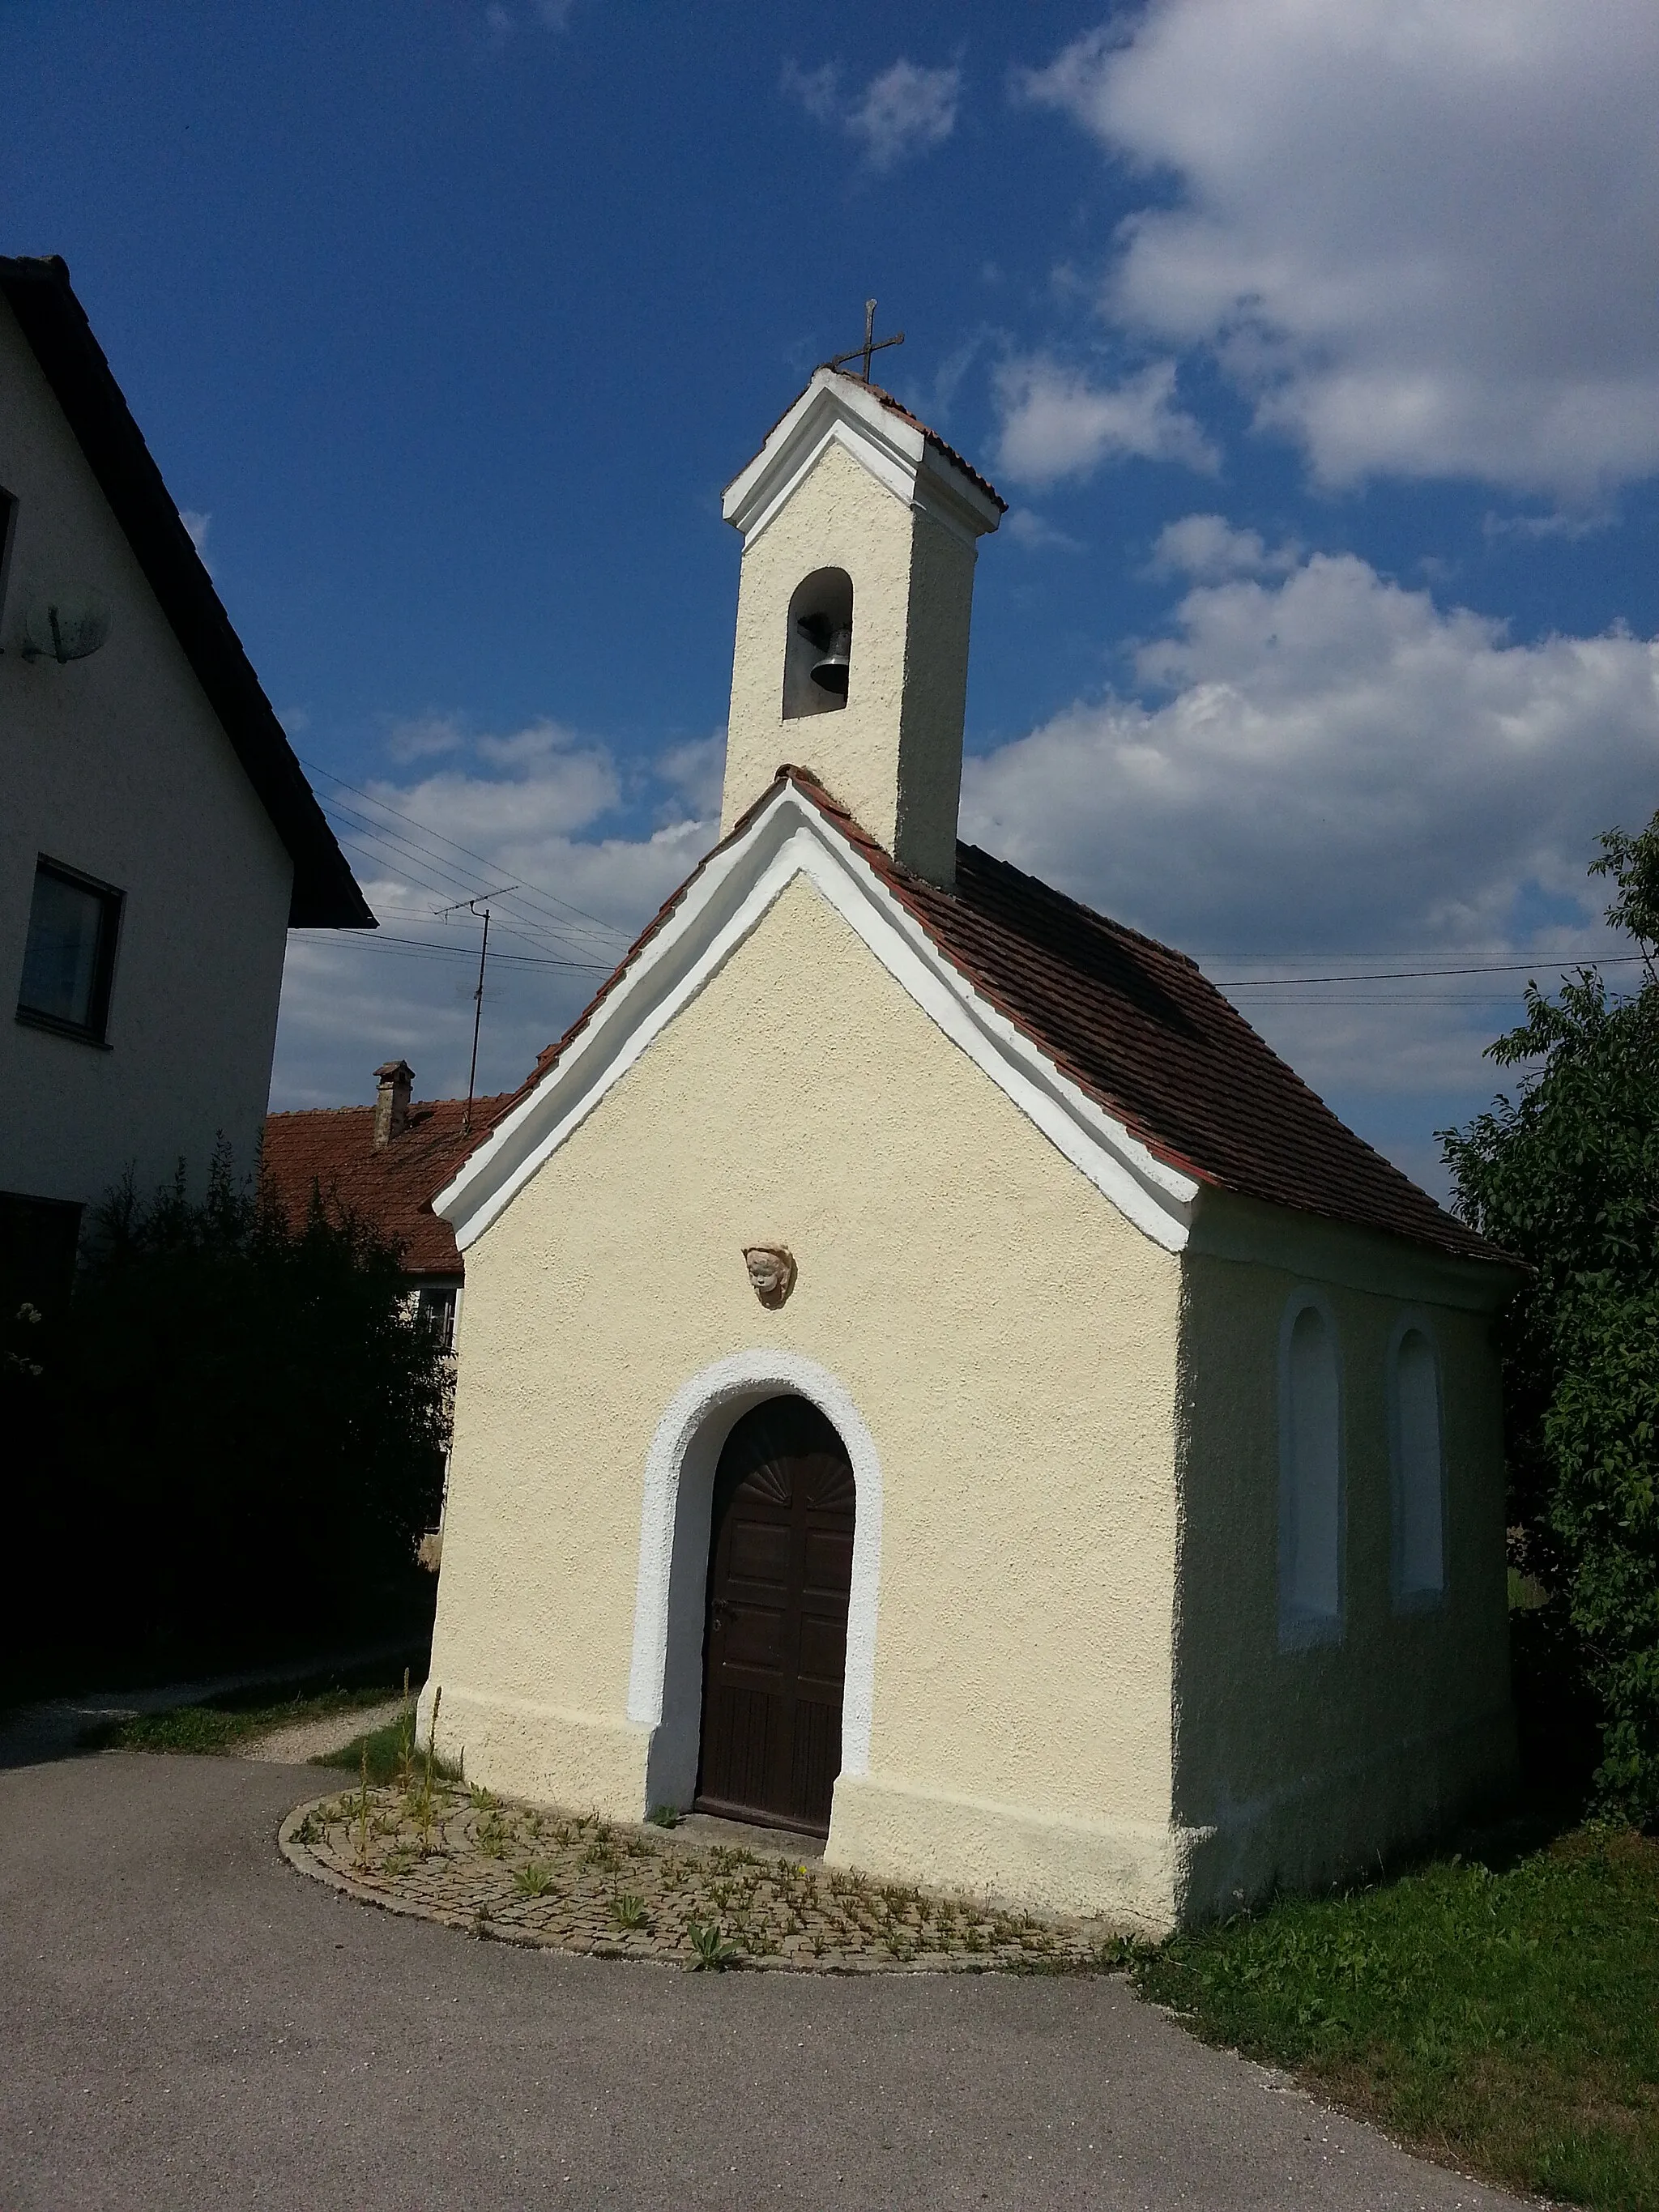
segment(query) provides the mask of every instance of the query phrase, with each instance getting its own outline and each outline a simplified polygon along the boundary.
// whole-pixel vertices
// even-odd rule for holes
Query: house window
[[[1407,1610],[1434,1601],[1444,1589],[1444,1475],[1438,1363],[1427,1328],[1413,1322],[1398,1329],[1390,1354],[1390,1437],[1393,1479],[1393,1580],[1395,1605]]]
[[[1318,1302],[1304,1294],[1288,1305],[1281,1333],[1279,1389],[1280,1474],[1279,1553],[1279,1627],[1281,1645],[1331,1640],[1340,1632],[1342,1594],[1343,1497],[1340,1378],[1334,1324]]]
[[[416,1309],[421,1317],[435,1334],[441,1350],[447,1353],[453,1352],[459,1292],[454,1285],[422,1287],[416,1293]]]
[[[18,1020],[99,1044],[105,1042],[122,896],[118,890],[43,856],[37,862],[17,1012]]]

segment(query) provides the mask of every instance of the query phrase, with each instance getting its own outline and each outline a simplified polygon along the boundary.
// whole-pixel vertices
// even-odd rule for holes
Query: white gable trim
[[[771,794],[742,836],[714,855],[666,921],[546,1075],[495,1130],[434,1200],[434,1210],[453,1224],[460,1249],[468,1249],[750,933],[796,877],[806,877],[921,1009],[1132,1223],[1170,1252],[1185,1248],[1200,1184],[1163,1162],[1066,1076],[953,967],[865,860],[813,805],[786,781]]]
[[[740,530],[747,545],[758,538],[829,446],[838,445],[896,498],[933,516],[956,537],[970,544],[981,534],[998,527],[1000,507],[969,477],[931,445],[923,432],[879,401],[858,380],[821,368],[799,399],[769,434],[761,452],[725,490],[722,505],[723,517]]]

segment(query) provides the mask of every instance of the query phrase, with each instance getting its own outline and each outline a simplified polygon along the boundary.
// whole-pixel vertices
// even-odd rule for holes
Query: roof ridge
[[[1497,1262],[1504,1257],[1349,1126],[1272,1048],[1191,957],[1092,908],[980,847],[958,847],[975,863],[948,890],[896,862],[809,768],[788,762],[668,897],[574,1023],[543,1052],[511,1101],[523,1101],[547,1079],[716,858],[742,841],[783,785],[791,785],[928,939],[936,952],[1060,1071],[1158,1157],[1206,1182],[1271,1206],[1380,1234],[1460,1258]],[[1022,899],[1063,927],[1021,931],[1018,906],[999,913],[999,903]],[[1064,928],[1084,926],[1098,954],[1066,942]]]

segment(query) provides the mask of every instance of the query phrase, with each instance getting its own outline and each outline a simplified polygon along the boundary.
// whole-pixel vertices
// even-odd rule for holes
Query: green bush
[[[1488,1048],[1500,1066],[1531,1066],[1513,1099],[1503,1096],[1465,1128],[1441,1133],[1462,1213],[1491,1239],[1528,1263],[1529,1279],[1503,1322],[1510,1520],[1523,1534],[1526,1567],[1551,1599],[1527,1625],[1516,1652],[1565,1674],[1578,1673],[1599,1706],[1602,1757],[1595,1780],[1602,1808],[1647,1825],[1659,1822],[1659,983],[1652,957],[1659,933],[1659,817],[1639,838],[1610,832],[1592,872],[1613,875],[1620,890],[1607,918],[1637,939],[1644,960],[1634,990],[1611,994],[1597,969],[1585,967],[1552,999],[1528,985],[1525,1022]]]
[[[138,1664],[267,1650],[415,1625],[431,1601],[431,1579],[414,1564],[414,1546],[439,1510],[449,1412],[449,1362],[407,1296],[396,1249],[363,1224],[319,1204],[295,1227],[269,1195],[235,1184],[220,1162],[200,1202],[179,1182],[147,1200],[125,1188],[97,1212],[71,1296],[42,1319],[14,1316],[0,1371],[0,1416],[20,1446],[9,1515],[14,1559],[30,1561],[20,1605],[9,1607],[11,1671],[40,1674],[46,1655],[78,1654]]]

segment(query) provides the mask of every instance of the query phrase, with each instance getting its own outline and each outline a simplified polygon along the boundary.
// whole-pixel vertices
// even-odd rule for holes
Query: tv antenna
[[[438,918],[447,919],[462,909],[481,916],[483,925],[481,944],[477,984],[474,992],[475,1014],[467,1098],[460,1133],[471,1133],[490,917],[489,900],[519,890],[519,885],[499,886],[467,900],[457,902],[434,911]]]

